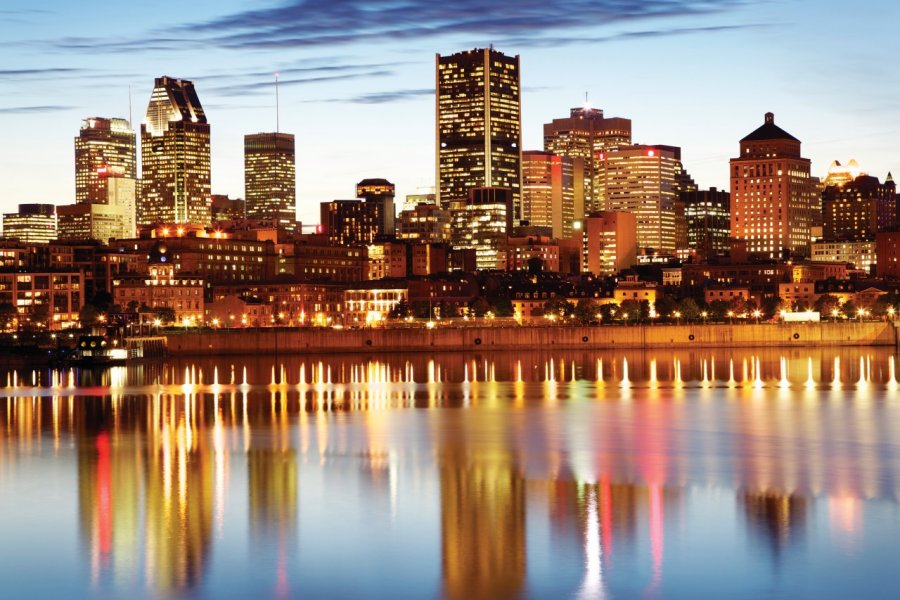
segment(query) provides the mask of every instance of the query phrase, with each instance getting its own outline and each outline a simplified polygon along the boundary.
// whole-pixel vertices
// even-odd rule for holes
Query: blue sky
[[[0,19],[0,211],[9,212],[20,202],[74,202],[73,141],[84,116],[128,116],[128,89],[131,84],[135,126],[140,124],[156,75],[193,79],[212,126],[213,192],[243,197],[242,134],[275,129],[273,73],[281,73],[281,130],[297,135],[298,217],[307,224],[318,221],[318,202],[353,196],[355,182],[366,177],[386,177],[397,184],[400,197],[434,180],[434,55],[493,44],[501,52],[521,55],[524,148],[542,148],[542,124],[582,103],[585,92],[607,115],[632,118],[635,142],[681,145],[685,166],[701,186],[728,187],[727,160],[736,154],[739,139],[760,124],[766,111],[775,111],[777,123],[803,141],[803,154],[813,160],[813,174],[824,175],[830,160],[856,158],[863,169],[881,178],[890,170],[900,174],[900,78],[896,64],[900,43],[895,33],[900,7],[889,1],[838,2],[833,0],[458,0],[443,3],[432,0],[215,0],[131,2],[3,0]]]

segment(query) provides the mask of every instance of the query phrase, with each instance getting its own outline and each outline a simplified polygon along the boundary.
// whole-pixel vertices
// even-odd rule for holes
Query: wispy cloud
[[[636,39],[677,36],[695,34],[725,32],[772,27],[772,24],[758,24],[719,25],[700,27],[666,28],[631,31],[601,36],[577,36],[565,37],[561,36],[547,37],[534,37],[512,38],[506,41],[513,45],[523,47],[556,47],[574,44],[584,44],[603,43]]]
[[[308,85],[320,83],[370,78],[386,77],[394,74],[393,70],[381,69],[383,70],[366,71],[362,72],[310,77],[279,79],[279,86],[288,87]],[[273,82],[269,80],[231,85],[224,85],[212,88],[208,90],[224,96],[244,96],[258,94],[271,93]]]
[[[69,75],[79,73],[84,73],[83,69],[76,68],[54,67],[49,68],[38,68],[16,69],[0,69],[0,79],[11,79],[41,76],[64,75]]]
[[[746,4],[748,0],[555,0],[551,2],[544,0],[457,0],[450,2],[430,0],[283,0],[277,6],[251,9],[195,23],[189,23],[175,30],[179,35],[173,35],[172,30],[152,32],[137,39],[112,41],[70,37],[53,43],[59,47],[71,50],[116,51],[171,49],[194,45],[241,49],[276,49],[331,46],[344,43],[420,39],[452,35],[498,43],[513,39],[539,40],[543,35],[568,40],[560,33],[633,22],[720,14]],[[707,28],[695,28],[694,33],[703,33]]]
[[[37,105],[33,106],[3,107],[0,107],[0,115],[15,115],[53,112],[69,110],[75,108],[74,106],[58,105]]]

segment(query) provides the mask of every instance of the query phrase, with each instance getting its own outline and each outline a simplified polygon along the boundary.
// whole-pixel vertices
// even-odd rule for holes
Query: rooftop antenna
[[[277,71],[274,75],[275,77],[275,88],[276,110],[276,133],[280,133],[280,111],[279,92],[278,85],[279,79],[279,75]]]
[[[129,115],[129,126],[134,128],[132,117],[132,85],[133,84],[129,83],[128,88],[128,93]]]

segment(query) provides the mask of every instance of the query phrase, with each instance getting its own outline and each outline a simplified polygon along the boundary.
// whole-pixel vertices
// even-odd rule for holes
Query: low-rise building
[[[80,312],[84,304],[83,283],[83,275],[79,272],[56,271],[58,272],[0,272],[0,305],[7,304],[14,306],[19,314],[18,320],[19,325],[28,324],[36,328],[54,331],[77,326]]]
[[[408,302],[408,288],[405,281],[395,280],[380,280],[349,288],[344,291],[344,324],[350,326],[368,326],[377,325],[386,320],[391,310],[401,302]]]

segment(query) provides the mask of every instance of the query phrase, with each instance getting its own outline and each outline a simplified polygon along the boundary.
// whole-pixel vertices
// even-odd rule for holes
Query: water
[[[900,389],[895,355],[881,350],[776,351],[452,354],[372,357],[223,358],[93,371],[0,371],[0,579],[3,598],[183,598],[900,598],[896,561],[900,545]]]

